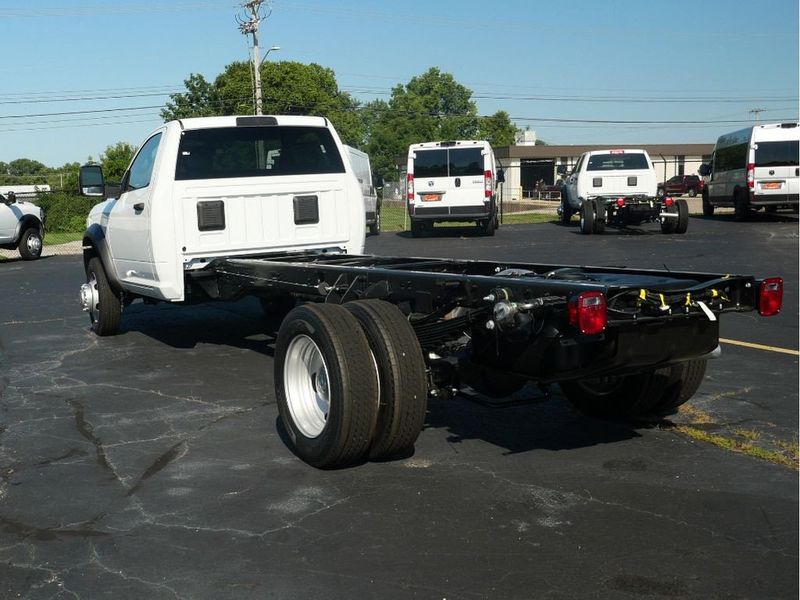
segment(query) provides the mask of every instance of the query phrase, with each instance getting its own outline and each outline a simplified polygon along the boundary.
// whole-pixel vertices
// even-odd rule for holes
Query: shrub
[[[85,197],[60,191],[43,194],[39,194],[33,201],[45,210],[45,229],[49,232],[80,232],[84,230],[87,216],[92,206],[97,202],[96,198]]]

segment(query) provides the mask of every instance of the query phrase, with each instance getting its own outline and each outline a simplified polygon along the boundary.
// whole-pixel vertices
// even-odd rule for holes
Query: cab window
[[[130,167],[127,185],[127,189],[140,189],[149,186],[162,133],[157,133],[146,141],[140,150]]]

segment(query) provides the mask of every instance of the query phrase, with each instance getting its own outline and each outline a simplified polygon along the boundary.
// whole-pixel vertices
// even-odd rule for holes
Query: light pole
[[[255,70],[256,100],[256,115],[262,115],[262,91],[260,69],[261,65],[267,58],[270,52],[280,50],[280,46],[273,46],[265,51],[264,57],[259,62],[257,52],[257,45],[255,49],[256,52],[255,61],[258,61]]]

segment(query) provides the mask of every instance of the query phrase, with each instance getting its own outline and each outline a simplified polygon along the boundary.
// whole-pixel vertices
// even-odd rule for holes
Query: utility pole
[[[767,109],[759,108],[754,108],[749,111],[749,112],[754,115],[754,120],[757,125],[759,121],[759,113],[767,111],[765,110]]]
[[[252,35],[253,40],[252,63],[254,82],[255,109],[256,115],[262,115],[262,95],[260,69],[261,61],[259,53],[259,28],[261,21],[267,18],[271,12],[271,8],[265,15],[262,9],[263,0],[248,0],[242,4],[242,8],[246,10],[247,14],[243,17],[237,15],[237,21],[239,25],[240,32],[245,35]]]

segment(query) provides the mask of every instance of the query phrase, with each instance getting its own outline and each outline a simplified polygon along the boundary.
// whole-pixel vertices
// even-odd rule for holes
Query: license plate
[[[774,181],[776,182],[763,182],[761,185],[762,189],[766,189],[770,190],[781,189],[782,185],[782,182]]]
[[[440,201],[441,199],[441,194],[423,194],[422,197],[422,201],[425,202]]]

